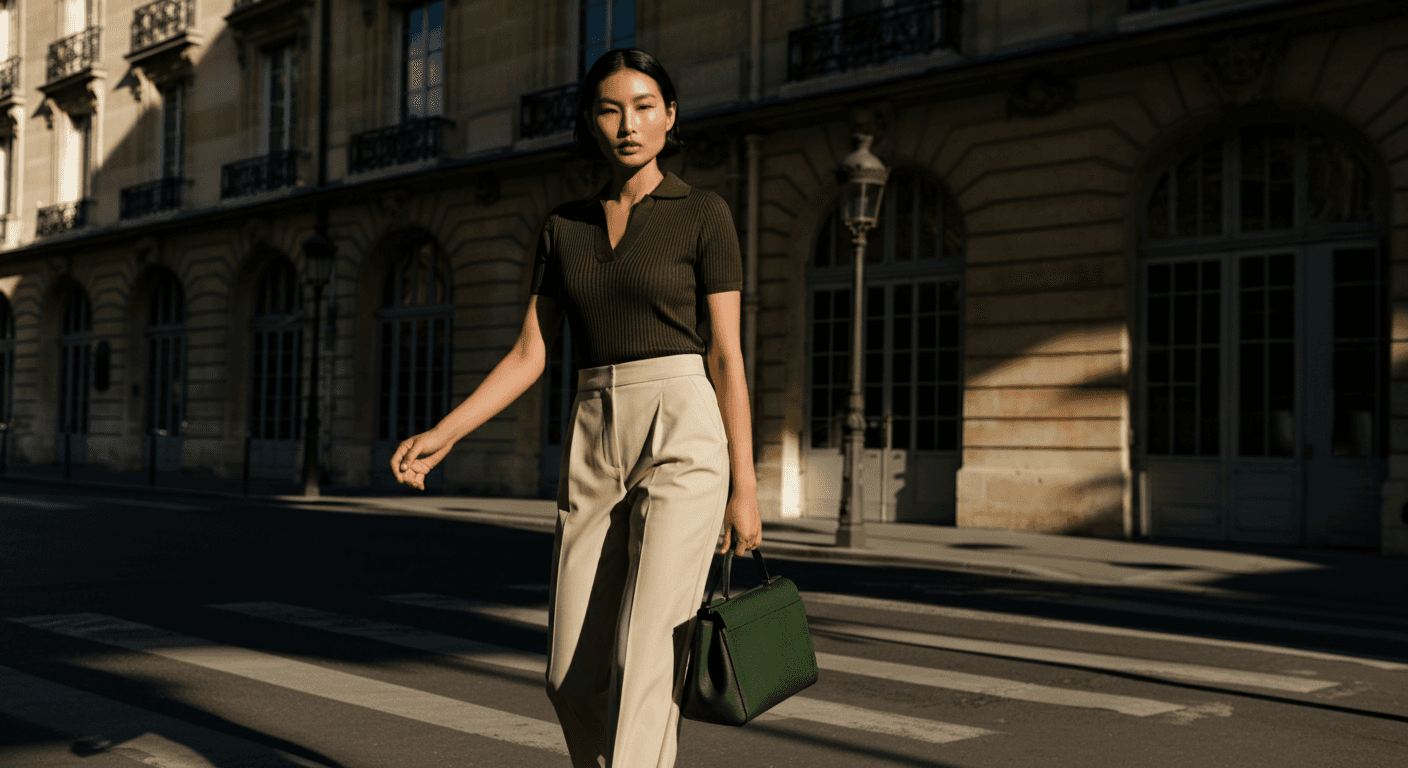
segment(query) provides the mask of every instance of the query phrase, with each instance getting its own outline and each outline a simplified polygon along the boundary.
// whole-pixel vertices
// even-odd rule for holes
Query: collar
[[[661,199],[675,199],[688,197],[691,187],[670,171],[650,194],[650,196]]]
[[[667,172],[662,180],[653,191],[647,194],[647,198],[668,199],[677,199],[687,197],[692,188],[672,172]],[[605,200],[610,186],[610,181],[597,192],[596,199]]]

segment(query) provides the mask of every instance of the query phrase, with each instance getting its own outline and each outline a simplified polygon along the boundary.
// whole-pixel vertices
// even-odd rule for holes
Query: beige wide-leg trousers
[[[716,398],[699,355],[676,355],[581,370],[561,475],[550,597],[550,652],[546,683],[576,768],[669,768],[674,765],[682,689],[694,617],[700,604],[726,506],[729,483],[727,440]]]

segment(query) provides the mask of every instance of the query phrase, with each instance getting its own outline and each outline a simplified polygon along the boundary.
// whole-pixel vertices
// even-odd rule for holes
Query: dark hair
[[[678,107],[675,87],[664,67],[650,54],[635,48],[623,48],[607,51],[590,68],[579,86],[579,96],[574,125],[574,149],[582,156],[593,159],[606,159],[602,153],[596,138],[592,133],[586,117],[594,103],[600,83],[612,74],[624,69],[637,71],[654,79],[658,86],[666,106],[675,103],[676,123],[667,131],[664,146],[657,157],[664,158],[677,154],[683,149],[683,142],[679,135]]]

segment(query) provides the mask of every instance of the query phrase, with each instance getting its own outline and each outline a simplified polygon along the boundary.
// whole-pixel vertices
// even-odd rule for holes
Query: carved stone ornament
[[[102,92],[102,85],[98,79],[79,79],[66,84],[64,87],[46,89],[47,101],[51,109],[55,108],[60,109],[72,116],[77,117],[94,113]]]
[[[399,220],[403,219],[411,194],[407,189],[397,188],[384,191],[377,202],[377,207],[392,220]]]
[[[1007,100],[1006,109],[1008,118],[1015,116],[1031,118],[1045,117],[1062,110],[1072,108],[1076,101],[1076,90],[1074,84],[1069,81],[1046,72],[1035,72],[1026,76],[1014,87]]]
[[[1269,95],[1284,49],[1284,38],[1278,34],[1263,33],[1225,37],[1208,43],[1205,48],[1203,77],[1213,92],[1223,102],[1246,103],[1265,99]]]
[[[159,241],[151,235],[147,235],[138,239],[133,245],[134,257],[139,265],[156,264],[161,263],[161,250]]]
[[[270,226],[268,220],[261,218],[251,218],[242,225],[241,232],[249,249],[268,245],[270,237]]]
[[[497,176],[489,172],[484,172],[479,174],[476,180],[474,196],[476,204],[482,207],[491,206],[498,202],[501,196],[500,184]]]
[[[863,133],[873,137],[873,145],[881,145],[886,135],[888,127],[894,124],[896,107],[893,102],[886,100],[853,106],[849,112],[850,134]]]
[[[724,165],[729,161],[731,154],[731,143],[728,139],[698,135],[688,137],[685,143],[685,156],[689,166],[705,170],[710,170],[718,168]]]

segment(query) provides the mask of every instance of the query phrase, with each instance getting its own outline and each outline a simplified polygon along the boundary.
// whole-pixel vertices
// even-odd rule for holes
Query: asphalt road
[[[553,711],[542,689],[550,536],[537,531],[345,506],[228,501],[0,483],[0,766],[68,766],[440,768],[447,766],[568,766]],[[818,683],[743,729],[685,722],[677,766],[914,766],[919,767],[1090,766],[1408,766],[1408,620],[1360,613],[1260,606],[1032,582],[969,573],[776,560],[772,568],[799,583],[806,601],[822,672]],[[741,563],[734,580],[742,588],[754,577]]]

